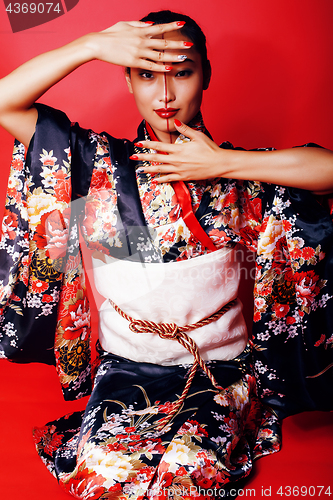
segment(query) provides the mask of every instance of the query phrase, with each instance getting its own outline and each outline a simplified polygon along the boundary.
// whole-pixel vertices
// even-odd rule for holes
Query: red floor
[[[44,466],[35,452],[30,430],[35,425],[44,425],[47,421],[84,406],[84,401],[69,403],[63,401],[55,372],[52,367],[37,364],[25,365],[18,365],[1,360],[0,367],[0,391],[1,405],[0,418],[1,432],[0,475],[0,499],[49,500],[65,500],[71,497],[61,490],[54,479]],[[292,417],[284,421],[284,435],[283,450],[274,456],[263,458],[256,462],[254,476],[239,496],[262,498],[268,496],[274,499],[281,499],[286,497],[315,498],[329,499],[333,494],[332,454],[333,446],[333,414],[315,412]],[[288,487],[294,487],[294,491],[289,491]]]

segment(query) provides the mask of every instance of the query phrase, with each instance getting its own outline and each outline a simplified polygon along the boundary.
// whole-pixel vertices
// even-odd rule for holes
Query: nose
[[[175,90],[173,85],[173,81],[170,75],[164,73],[160,75],[159,90],[159,98],[160,102],[166,105],[169,103],[174,101],[176,96],[175,95]]]

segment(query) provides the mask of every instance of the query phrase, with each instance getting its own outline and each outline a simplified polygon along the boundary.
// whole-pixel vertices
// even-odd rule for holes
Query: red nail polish
[[[171,66],[164,66],[164,67],[166,71],[170,71],[174,68]]]
[[[185,21],[178,21],[177,24],[177,26],[183,27],[186,23]]]
[[[182,125],[182,122],[179,120],[175,118],[174,120],[174,124],[179,127]]]
[[[188,42],[187,41],[183,42],[184,46],[188,47],[192,47],[194,44],[192,42]]]
[[[131,160],[138,160],[138,156],[136,155],[132,155],[128,158]]]
[[[155,23],[152,21],[146,21],[145,24],[152,25]]]
[[[142,148],[140,147],[143,147],[143,144],[140,142],[136,142],[138,143],[134,143],[134,146]]]

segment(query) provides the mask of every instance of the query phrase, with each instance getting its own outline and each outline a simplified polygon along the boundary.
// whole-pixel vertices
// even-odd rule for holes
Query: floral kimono
[[[62,112],[38,104],[38,123],[25,159],[23,145],[15,143],[7,196],[0,253],[1,356],[17,362],[39,362],[55,364],[66,399],[79,398],[93,391],[85,411],[66,416],[34,431],[37,449],[44,462],[66,490],[77,498],[148,499],[175,497],[222,498],[232,484],[250,474],[253,459],[279,450],[279,419],[300,411],[332,409],[333,337],[330,301],[333,296],[331,280],[333,227],[330,212],[307,191],[256,182],[224,179],[161,185],[153,181],[155,176],[136,172],[138,164],[128,159],[135,151],[134,143],[85,130],[70,122]],[[90,249],[107,258],[150,266],[171,266],[175,263],[199,258],[243,245],[256,253],[256,275],[254,291],[254,322],[250,346],[233,359],[206,361],[220,388],[216,389],[201,370],[197,371],[181,410],[161,429],[159,424],[172,410],[186,382],[189,366],[188,362],[170,365],[127,359],[99,346],[93,370],[90,355],[90,316],[80,249],[80,234]],[[139,126],[137,141],[150,137],[144,123]],[[182,197],[190,201],[186,214]],[[229,143],[222,143],[223,148],[233,148]]]

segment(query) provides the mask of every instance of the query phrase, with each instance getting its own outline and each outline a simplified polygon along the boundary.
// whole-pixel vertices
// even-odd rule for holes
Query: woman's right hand
[[[94,58],[114,64],[127,67],[138,68],[154,71],[167,71],[167,63],[179,62],[179,54],[186,55],[186,51],[191,45],[186,40],[182,41],[169,40],[163,38],[163,34],[172,31],[180,29],[184,23],[180,22],[176,22],[159,25],[151,25],[148,23],[137,21],[130,22],[120,22],[109,28],[101,32],[88,34],[86,44],[91,49]]]

